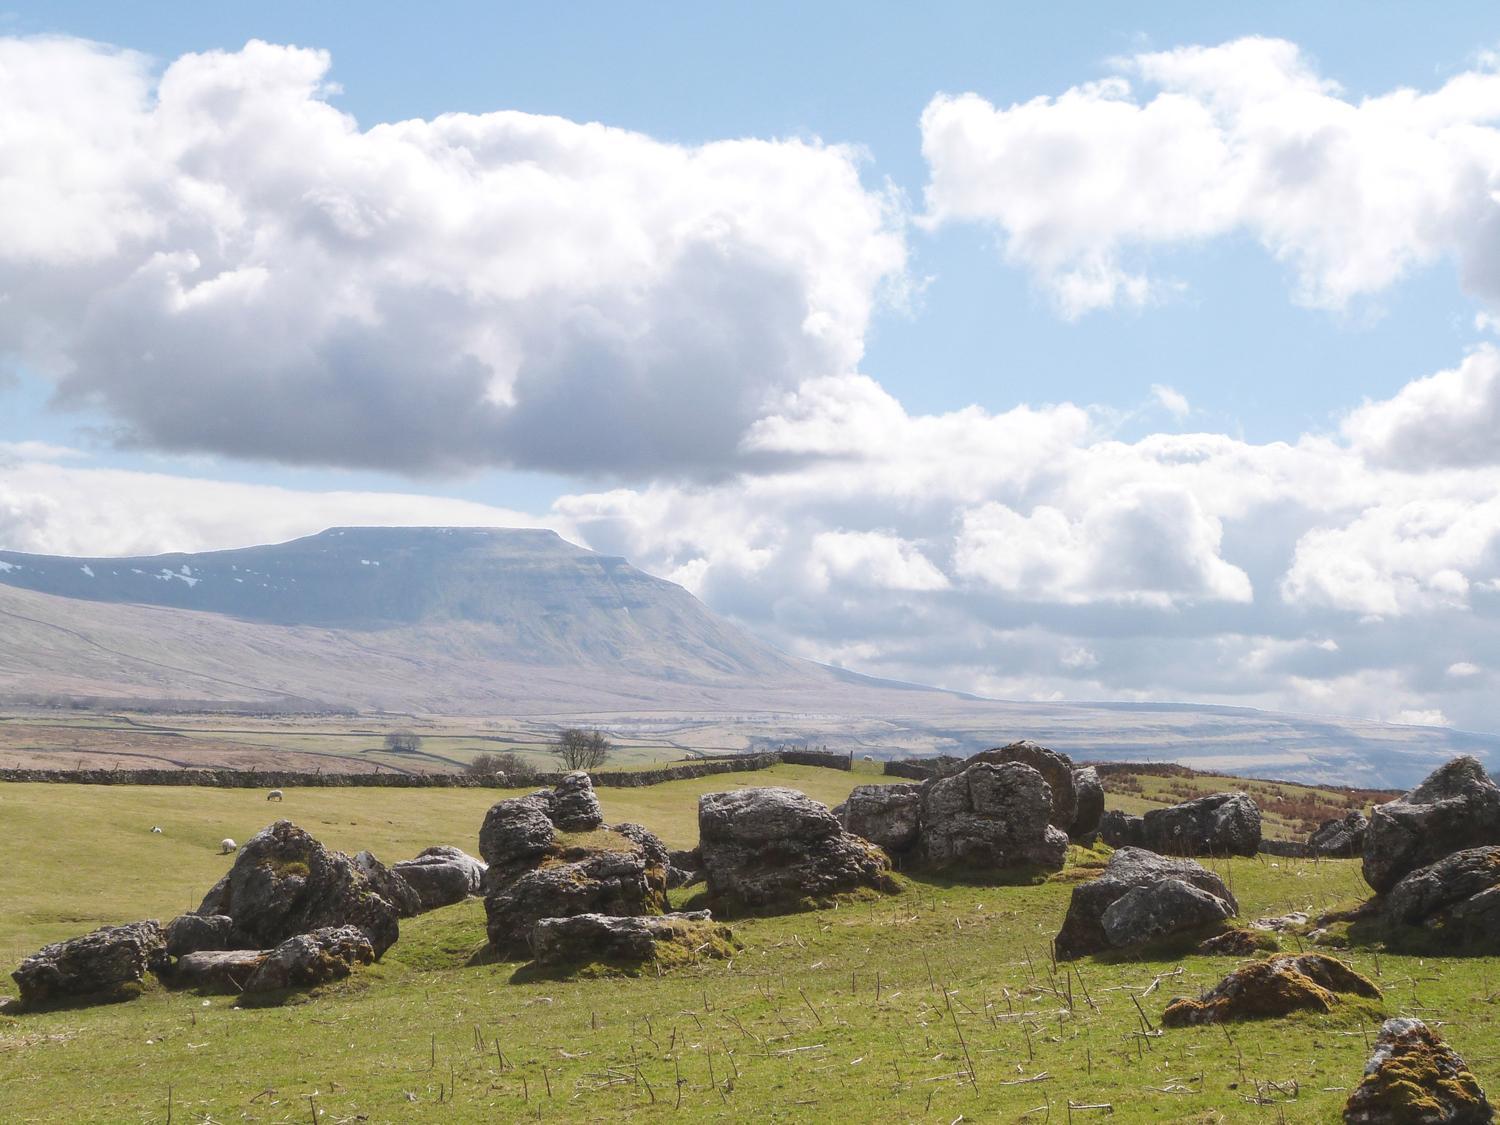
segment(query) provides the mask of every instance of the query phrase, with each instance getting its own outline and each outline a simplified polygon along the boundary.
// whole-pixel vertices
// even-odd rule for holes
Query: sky
[[[1003,6],[990,4],[452,5],[47,5],[0,7],[0,547],[71,555],[207,549],[289,538],[338,523],[542,525],[670,579],[785,650],[870,673],[1010,698],[1216,702],[1500,730],[1500,338],[1500,15],[1489,5],[1324,4]]]

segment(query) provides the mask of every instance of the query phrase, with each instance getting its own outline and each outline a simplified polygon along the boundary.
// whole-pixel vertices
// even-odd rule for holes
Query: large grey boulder
[[[326,927],[356,925],[366,934],[378,957],[398,939],[398,909],[379,894],[350,856],[327,848],[292,822],[281,819],[264,829],[241,848],[228,874],[211,890],[196,913],[207,915],[227,915],[234,920],[235,945],[269,949],[294,936]]]
[[[235,941],[234,920],[226,915],[202,915],[189,913],[180,916],[171,921],[164,930],[165,946],[165,956],[172,958],[179,958],[187,954],[203,951],[223,950],[232,948]]]
[[[1039,771],[1019,762],[992,763],[980,761],[953,776],[926,782],[921,790],[921,844],[924,861],[934,869],[952,868],[974,872],[987,872],[1035,866],[1056,871],[1064,865],[1068,841],[1066,833],[1051,823],[1053,805],[1050,788]]]
[[[1197,932],[1238,913],[1238,903],[1220,877],[1190,859],[1168,858],[1140,848],[1126,847],[1114,852],[1100,877],[1075,887],[1063,925],[1053,944],[1058,958],[1073,959],[1092,953],[1119,950],[1173,936]],[[1219,903],[1210,903],[1192,891],[1202,892]],[[1116,905],[1130,895],[1128,903]]]
[[[18,987],[23,1006],[32,1006],[56,1001],[91,998],[112,999],[128,995],[132,986],[141,984],[148,969],[157,967],[165,958],[165,937],[157,921],[150,920],[99,929],[67,941],[51,944],[24,959],[12,975]]]
[[[1477,760],[1464,755],[1441,766],[1412,791],[1372,810],[1363,853],[1364,879],[1378,892],[1388,892],[1402,877],[1453,852],[1477,846],[1500,844],[1500,791]]]
[[[421,898],[413,887],[399,876],[395,874],[368,850],[363,850],[352,856],[352,861],[369,882],[375,892],[395,907],[400,917],[412,917],[422,912],[424,908]]]
[[[1076,801],[1076,809],[1072,823],[1068,827],[1069,837],[1075,839],[1086,839],[1098,832],[1101,820],[1105,812],[1105,792],[1096,769],[1091,766],[1072,770],[1073,784]]]
[[[854,788],[845,802],[834,810],[845,830],[876,844],[893,856],[904,854],[915,846],[919,839],[921,826],[921,786],[916,783],[860,785]]]
[[[551,792],[549,816],[555,825],[563,831],[590,831],[603,825],[603,813],[589,775],[582,771],[575,771],[565,776]]]
[[[1399,924],[1441,926],[1456,940],[1478,939],[1491,948],[1500,949],[1500,874],[1500,846],[1486,846],[1461,850],[1406,875],[1385,896],[1382,906],[1384,917]]]
[[[1258,850],[1261,838],[1261,816],[1253,800],[1242,791],[1209,795],[1163,809],[1152,809],[1142,816],[1142,831],[1145,847],[1160,853],[1180,856],[1227,855],[1254,856]]]
[[[356,964],[370,964],[374,959],[374,949],[362,929],[352,926],[322,928],[291,937],[266,954],[244,985],[245,994],[253,994],[280,991],[293,988],[312,988],[349,976]]]
[[[865,888],[893,891],[888,859],[879,848],[845,830],[827,807],[790,788],[767,787],[706,794],[699,799],[700,851],[709,895],[716,912],[797,910],[827,902],[832,896]]]
[[[486,865],[456,847],[441,845],[425,849],[415,858],[394,864],[391,873],[407,884],[416,894],[422,910],[430,910],[464,901],[468,897],[479,893]]]
[[[1129,814],[1120,810],[1108,810],[1101,817],[1099,828],[1099,838],[1108,845],[1115,848],[1145,846],[1144,822],[1142,816]]]
[[[636,823],[627,822],[612,826],[613,831],[635,842],[641,847],[649,865],[669,868],[672,864],[672,852],[660,838],[644,826]]]
[[[528,862],[547,853],[554,845],[556,829],[549,815],[550,802],[540,795],[506,799],[496,803],[488,811],[479,834],[479,851],[486,865],[492,869],[505,869],[518,862]]]
[[[621,835],[618,851],[595,847],[562,850],[538,865],[491,889],[486,895],[487,933],[492,948],[503,957],[518,958],[531,956],[530,940],[536,923],[543,919],[590,913],[618,916],[639,916],[665,912],[666,868],[649,864],[641,846]]]
[[[1354,809],[1343,817],[1325,821],[1310,835],[1307,843],[1310,853],[1317,856],[1336,858],[1349,858],[1361,855],[1364,849],[1369,822],[1362,812]]]
[[[1490,1125],[1495,1113],[1477,1079],[1464,1060],[1420,1019],[1398,1018],[1384,1021],[1360,1083],[1351,1093],[1345,1105],[1343,1120],[1351,1125]]]
[[[1030,740],[1024,740],[981,752],[967,759],[966,766],[982,763],[998,764],[1015,763],[1023,764],[1037,771],[1047,783],[1051,802],[1050,823],[1065,832],[1069,830],[1077,814],[1077,800],[1072,759],[1068,755],[1050,749]]]
[[[210,993],[240,994],[244,992],[249,981],[266,957],[265,950],[203,950],[186,953],[180,957],[165,978],[172,986]]]
[[[708,910],[652,916],[616,917],[592,913],[538,920],[533,930],[531,944],[536,964],[546,966],[599,962],[635,967],[650,962],[689,962],[701,956],[731,957],[736,945],[729,927],[714,922]]]

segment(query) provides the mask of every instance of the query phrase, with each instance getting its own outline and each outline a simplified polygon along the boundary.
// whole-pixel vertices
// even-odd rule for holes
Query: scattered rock
[[[835,895],[864,888],[895,891],[887,857],[875,846],[847,832],[825,806],[790,788],[767,787],[706,794],[699,799],[700,850],[710,899],[718,912],[801,909],[829,901]]]
[[[1100,922],[1109,943],[1115,949],[1150,943],[1175,934],[1207,928],[1232,916],[1235,910],[1224,898],[1177,878],[1164,878],[1148,885],[1134,887],[1111,903],[1102,914]]]
[[[369,964],[374,960],[375,952],[364,931],[354,926],[321,928],[289,938],[264,955],[263,959],[245,984],[244,991],[250,994],[315,987],[349,976],[355,964]]]
[[[1493,949],[1500,941],[1500,847],[1487,846],[1461,850],[1406,875],[1384,897],[1382,909],[1386,919],[1402,925],[1442,926],[1457,941],[1479,940]]]
[[[112,999],[127,997],[144,979],[147,969],[156,967],[165,957],[165,939],[159,923],[153,920],[102,928],[63,942],[51,944],[24,959],[12,976],[19,988],[21,1004],[28,1007],[60,1000],[89,998]]]
[[[966,765],[985,763],[997,764],[1018,763],[1028,766],[1040,773],[1048,786],[1051,804],[1050,823],[1065,832],[1069,830],[1077,814],[1077,797],[1075,790],[1073,762],[1068,755],[1050,749],[1030,740],[1024,740],[1004,746],[984,751],[969,758]]]
[[[668,888],[686,887],[704,881],[702,858],[698,848],[691,849],[675,849],[668,852],[669,860],[667,882]]]
[[[613,831],[637,843],[641,847],[649,865],[667,868],[672,866],[672,853],[661,839],[643,825],[627,822],[612,827]]]
[[[550,819],[560,830],[574,832],[590,831],[603,825],[603,813],[589,775],[582,771],[575,771],[566,775],[550,793],[551,807],[549,811]]]
[[[907,853],[918,842],[921,828],[921,785],[908,783],[860,785],[854,788],[845,803],[834,810],[845,830],[876,844],[892,856]]]
[[[1349,858],[1361,855],[1363,851],[1369,824],[1368,818],[1360,811],[1354,809],[1343,817],[1323,822],[1308,838],[1308,847],[1313,855],[1336,858]]]
[[[166,978],[172,986],[210,993],[238,994],[244,992],[247,984],[267,955],[265,950],[206,950],[187,953],[178,959]]]
[[[486,896],[487,932],[492,947],[504,957],[528,957],[532,930],[540,919],[594,913],[618,916],[636,916],[662,913],[665,909],[666,872],[664,868],[649,866],[639,845],[623,837],[615,837],[622,843],[619,851],[596,847],[562,848],[559,855],[550,856],[544,864],[526,872]]]
[[[430,910],[457,903],[479,892],[486,865],[456,847],[441,845],[427,848],[412,859],[396,863],[391,870],[394,875],[410,886],[417,896],[422,910]]]
[[[1145,846],[1144,825],[1142,816],[1129,814],[1119,810],[1109,810],[1102,815],[1099,827],[1099,838],[1110,846],[1116,848]]]
[[[1193,951],[1199,955],[1249,957],[1279,950],[1279,942],[1269,931],[1236,928],[1225,931],[1198,944]]]
[[[1039,771],[1021,762],[981,763],[968,766],[959,774],[925,783],[921,791],[921,842],[924,861],[934,869],[954,868],[982,873],[1034,866],[1055,871],[1064,865],[1068,841],[1065,832],[1050,823],[1053,805],[1048,784]]]
[[[1310,918],[1305,912],[1293,911],[1283,915],[1258,918],[1249,923],[1250,928],[1261,931],[1270,932],[1285,932],[1306,925]]]
[[[234,946],[235,940],[233,919],[226,915],[202,915],[190,913],[179,916],[167,925],[164,933],[166,957],[178,958],[191,953],[229,949]]]
[[[663,967],[694,961],[700,957],[731,958],[738,947],[729,928],[713,921],[708,910],[643,917],[617,917],[591,913],[538,920],[532,932],[531,945],[537,966],[555,966],[600,963],[634,969],[651,962]]]
[[[1139,940],[1126,929],[1120,912],[1114,915],[1113,937],[1105,925],[1105,915],[1120,898],[1138,889],[1148,891],[1145,902],[1138,896],[1125,918],[1149,918],[1153,940],[1203,928],[1209,909],[1195,896],[1184,895],[1176,884],[1183,884],[1223,901],[1222,919],[1238,913],[1237,902],[1220,877],[1192,860],[1167,858],[1140,848],[1126,847],[1114,852],[1099,878],[1075,886],[1064,923],[1054,942],[1057,958],[1072,959],[1088,954],[1129,947]],[[1174,916],[1167,904],[1181,904],[1185,913]],[[1155,908],[1149,901],[1150,894],[1160,895],[1163,905]]]
[[[1105,811],[1105,792],[1096,769],[1090,766],[1074,769],[1072,774],[1076,803],[1076,809],[1072,823],[1067,828],[1070,838],[1081,840],[1092,836],[1099,831],[1100,823]]]
[[[237,946],[268,949],[294,936],[326,927],[355,925],[365,932],[378,957],[396,941],[399,931],[397,908],[380,895],[350,856],[328,849],[290,821],[279,820],[257,834],[240,851],[227,876],[212,889],[196,913],[207,915],[220,914],[233,918]]]
[[[549,815],[550,801],[539,794],[499,801],[489,809],[480,831],[479,848],[482,858],[490,869],[504,870],[517,863],[534,860],[549,851],[554,845],[556,829]]]
[[[412,917],[423,912],[424,908],[420,897],[415,889],[401,877],[394,874],[368,850],[362,850],[352,857],[353,863],[364,875],[377,894],[395,907],[400,917]]]
[[[1328,1013],[1338,1002],[1341,993],[1379,1000],[1382,994],[1375,985],[1344,962],[1322,954],[1281,955],[1239,967],[1198,999],[1183,998],[1172,1001],[1163,1013],[1162,1024],[1169,1027],[1283,1016],[1302,1009]]]
[[[1382,1027],[1361,1081],[1347,1100],[1343,1121],[1363,1125],[1485,1125],[1494,1120],[1494,1111],[1467,1063],[1419,1019],[1387,1019]]]
[[[1146,847],[1162,854],[1187,856],[1210,855],[1230,855],[1253,856],[1258,851],[1261,838],[1261,820],[1258,808],[1250,797],[1242,791],[1209,795],[1163,809],[1152,809],[1142,816],[1142,834]]]
[[[1364,878],[1378,892],[1390,891],[1403,876],[1456,851],[1479,846],[1500,844],[1500,791],[1477,760],[1466,756],[1451,760],[1432,773],[1417,788],[1394,801],[1375,807],[1371,812],[1363,853]]]

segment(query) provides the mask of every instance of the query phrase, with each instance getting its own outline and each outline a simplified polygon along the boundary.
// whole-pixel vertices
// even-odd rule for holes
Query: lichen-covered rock
[[[99,929],[67,941],[51,944],[24,959],[12,976],[18,986],[22,1005],[31,1006],[55,1001],[90,998],[113,999],[128,995],[132,987],[140,985],[147,970],[160,964],[165,955],[165,938],[158,922],[150,920]]]
[[[654,916],[618,917],[591,913],[539,920],[532,931],[531,944],[536,965],[553,967],[589,963],[603,963],[629,969],[652,963],[662,967],[691,962],[703,957],[731,958],[737,947],[730,928],[714,921],[707,910]]]
[[[1076,801],[1076,809],[1072,823],[1066,828],[1071,839],[1086,839],[1099,831],[1101,820],[1105,812],[1105,792],[1096,769],[1091,766],[1076,768],[1072,771],[1073,785]]]
[[[1182,898],[1180,888],[1169,884],[1185,884],[1222,901],[1227,910],[1220,918],[1231,917],[1239,911],[1235,898],[1218,876],[1190,859],[1168,858],[1143,849],[1127,847],[1114,852],[1099,878],[1075,886],[1067,914],[1054,944],[1058,958],[1074,959],[1088,954],[1127,948],[1137,943],[1116,914],[1113,939],[1105,926],[1105,915],[1118,900],[1137,889],[1175,900]],[[1137,908],[1157,919],[1152,928],[1154,940],[1203,928],[1204,922],[1197,912],[1182,916],[1183,929],[1163,931],[1161,920],[1171,915],[1148,908],[1149,898],[1144,903],[1137,899]]]
[[[1183,856],[1214,855],[1254,856],[1258,850],[1261,838],[1261,816],[1253,800],[1242,791],[1209,795],[1163,809],[1152,809],[1142,816],[1142,836],[1145,847],[1163,854]]]
[[[1500,846],[1485,846],[1455,852],[1434,863],[1411,872],[1399,881],[1384,898],[1381,909],[1388,920],[1405,925],[1443,926],[1458,940],[1479,939],[1491,947],[1500,948],[1500,931],[1488,925],[1500,909]]]
[[[1021,762],[979,763],[969,766],[957,775],[924,783],[921,792],[921,844],[924,863],[935,869],[986,872],[1029,867],[1057,870],[1064,865],[1068,841],[1065,833],[1051,823],[1053,805],[1048,784],[1037,770]]]
[[[1432,773],[1415,789],[1396,800],[1373,808],[1366,834],[1362,865],[1366,881],[1378,892],[1389,891],[1405,875],[1459,850],[1486,845],[1500,845],[1500,790],[1477,760],[1466,756],[1453,759]]]
[[[572,832],[590,831],[603,825],[603,813],[590,777],[585,771],[574,771],[563,778],[550,794],[551,807],[549,811],[550,819],[560,830]]]
[[[237,946],[268,949],[294,936],[327,927],[354,925],[363,930],[378,956],[396,941],[399,932],[398,909],[378,893],[351,857],[327,848],[290,821],[280,820],[267,827],[243,846],[227,876],[210,892],[196,913],[229,915],[233,920]]]
[[[1018,763],[1028,766],[1040,773],[1048,786],[1051,804],[1050,823],[1065,832],[1069,830],[1077,814],[1077,800],[1075,789],[1073,762],[1068,755],[1050,749],[1030,740],[1025,740],[981,752],[969,758],[965,765]]]
[[[268,954],[263,950],[202,950],[183,954],[163,978],[174,987],[209,993],[240,994],[244,992],[247,984]]]
[[[374,959],[374,950],[363,930],[353,926],[321,928],[289,938],[267,953],[245,984],[244,991],[249,994],[279,991],[294,988],[312,988],[349,976],[356,964],[370,964]]]
[[[1181,998],[1172,1001],[1163,1014],[1162,1023],[1169,1027],[1283,1016],[1302,1010],[1329,1013],[1344,994],[1379,1000],[1382,994],[1374,984],[1340,960],[1320,954],[1280,955],[1239,967],[1197,999]]]
[[[1279,942],[1271,932],[1252,929],[1235,928],[1216,935],[1198,944],[1193,952],[1206,956],[1222,956],[1249,957],[1279,950]]]
[[[1225,899],[1177,878],[1164,878],[1147,885],[1132,888],[1109,905],[1101,917],[1101,925],[1111,947],[1122,948],[1150,943],[1179,933],[1203,929],[1231,917],[1235,911]]]
[[[673,849],[668,852],[667,884],[669,888],[686,887],[704,881],[702,855],[696,847],[692,849]]]
[[[479,848],[483,860],[492,871],[503,871],[516,863],[530,861],[548,852],[553,846],[557,831],[549,815],[550,802],[541,796],[533,795],[497,801],[488,811],[480,831]]]
[[[699,799],[700,846],[709,898],[718,913],[801,909],[829,901],[832,896],[865,888],[894,891],[887,857],[879,848],[846,831],[825,806],[790,788],[767,787],[706,794]]]
[[[377,894],[384,898],[395,907],[400,917],[412,917],[422,912],[424,908],[420,897],[412,886],[389,869],[368,850],[362,850],[352,857],[353,862],[366,878]]]
[[[1384,1022],[1360,1083],[1350,1094],[1344,1110],[1344,1121],[1353,1125],[1489,1125],[1495,1114],[1478,1080],[1461,1057],[1418,1019],[1389,1019]]]
[[[1311,854],[1330,858],[1349,858],[1362,855],[1369,823],[1362,811],[1354,810],[1342,817],[1325,821],[1309,836],[1308,845]]]
[[[1119,810],[1108,810],[1101,817],[1099,828],[1099,838],[1113,848],[1134,847],[1145,847],[1145,842],[1143,817],[1129,814]]]
[[[633,841],[640,846],[649,865],[667,868],[672,867],[672,852],[658,836],[642,825],[629,822],[612,826],[611,830]]]
[[[860,785],[854,788],[845,802],[834,810],[845,830],[876,844],[893,856],[907,852],[918,842],[921,825],[921,786],[916,783]]]
[[[165,955],[172,958],[179,958],[189,953],[230,949],[234,947],[235,939],[233,919],[226,915],[203,915],[188,913],[175,918],[164,929]]]
[[[486,865],[456,847],[440,845],[425,849],[415,858],[394,864],[391,870],[394,875],[410,886],[417,896],[422,910],[430,910],[464,901],[469,896],[479,893]]]

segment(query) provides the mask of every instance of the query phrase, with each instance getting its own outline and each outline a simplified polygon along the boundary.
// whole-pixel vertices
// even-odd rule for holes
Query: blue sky
[[[0,14],[24,142],[0,140],[0,181],[29,201],[0,232],[0,346],[14,379],[0,390],[0,541],[22,549],[99,552],[216,546],[313,530],[319,522],[541,522],[684,583],[713,605],[793,651],[879,673],[1004,695],[1217,700],[1493,727],[1491,616],[1500,582],[1500,469],[1484,454],[1500,411],[1500,362],[1478,317],[1500,315],[1495,259],[1500,16],[1491,5],[1324,4],[1075,6],[746,5],[120,5],[47,3]],[[504,197],[456,167],[467,159],[503,183],[529,165],[552,177],[544,190]],[[1111,287],[1076,303],[1076,284],[1103,276]],[[97,136],[87,126],[139,97]]]

